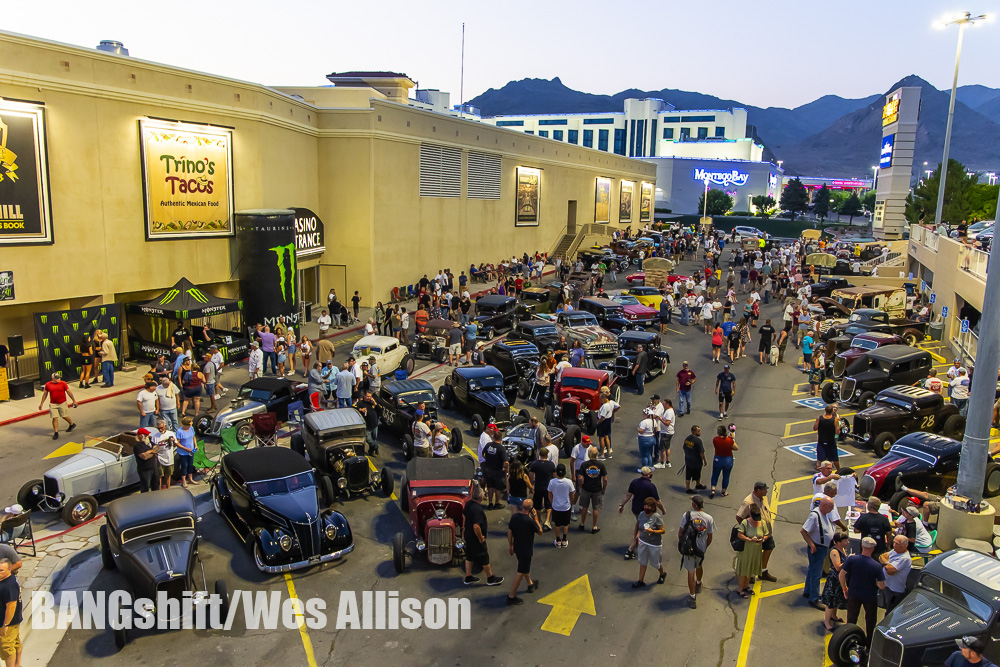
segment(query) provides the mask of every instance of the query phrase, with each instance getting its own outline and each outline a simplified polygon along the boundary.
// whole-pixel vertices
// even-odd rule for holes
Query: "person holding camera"
[[[140,493],[144,493],[158,488],[158,447],[149,440],[150,430],[146,428],[140,428],[137,432],[136,443],[133,448],[139,480]]]
[[[506,605],[519,605],[524,603],[523,599],[518,598],[516,594],[522,579],[527,583],[527,593],[533,593],[538,587],[539,582],[530,577],[530,568],[533,552],[533,543],[535,535],[542,534],[543,530],[531,499],[524,499],[520,506],[520,511],[513,515],[508,524],[508,541],[510,555],[517,558],[516,574],[513,580],[511,591],[506,601]]]

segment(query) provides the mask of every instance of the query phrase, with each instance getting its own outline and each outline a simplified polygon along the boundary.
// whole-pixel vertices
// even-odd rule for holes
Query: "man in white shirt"
[[[672,438],[675,432],[676,414],[670,399],[663,399],[660,406],[660,429],[657,441],[657,448],[659,451],[659,461],[655,463],[653,467],[661,469],[666,468],[671,468],[670,457],[670,448]]]
[[[259,348],[259,343],[253,340],[250,344],[251,350],[248,361],[248,371],[250,379],[261,377],[263,370],[263,353]]]
[[[601,398],[602,404],[598,412],[598,419],[596,432],[599,437],[599,451],[601,451],[601,455],[598,460],[606,460],[606,458],[613,458],[613,451],[611,443],[611,427],[614,415],[621,406],[616,402],[610,399],[609,394],[602,393]]]
[[[493,434],[497,429],[495,424],[489,423],[479,437],[477,454],[480,467],[484,461],[483,452],[484,448],[493,441]]]
[[[156,429],[150,434],[150,441],[160,449],[157,454],[160,471],[160,489],[170,489],[174,461],[174,455],[176,447],[176,436],[174,432],[168,429],[165,420],[159,419],[156,424]]]
[[[904,535],[896,535],[893,540],[892,550],[882,554],[878,560],[883,566],[885,578],[885,604],[887,614],[905,597],[907,579],[912,567],[912,561],[908,549],[908,538]]]
[[[211,360],[216,368],[216,389],[217,397],[221,397],[227,393],[228,389],[222,386],[221,381],[223,370],[226,364],[223,356],[216,345],[212,345],[209,349],[211,356]],[[178,422],[174,426],[175,430],[180,427]]]
[[[161,378],[160,385],[156,387],[156,392],[159,403],[159,416],[165,420],[169,429],[176,430],[180,428],[180,424],[177,413],[177,399],[180,394],[180,389],[173,383],[169,377],[165,376]]]
[[[964,370],[959,359],[954,359],[953,365],[949,368],[947,372],[947,376],[949,380],[954,380],[958,375],[960,370]]]
[[[572,481],[566,478],[566,468],[564,464],[559,464],[556,468],[556,477],[550,480],[547,491],[552,508],[552,521],[554,528],[555,546],[563,548],[568,547],[568,528],[571,518],[571,510],[575,495],[575,486]]]
[[[150,428],[154,427],[160,409],[156,390],[156,383],[152,381],[147,381],[143,390],[139,391],[136,397],[136,401],[140,417],[139,428]]]
[[[326,337],[332,324],[332,318],[328,314],[326,310],[323,310],[321,316],[316,320],[319,327],[320,338]]]

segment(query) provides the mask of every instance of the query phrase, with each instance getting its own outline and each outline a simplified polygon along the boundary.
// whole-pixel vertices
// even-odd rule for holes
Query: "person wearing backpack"
[[[682,556],[681,567],[687,571],[687,579],[689,591],[689,597],[688,602],[691,608],[696,608],[696,595],[702,584],[704,559],[708,547],[712,541],[715,528],[714,519],[704,511],[704,498],[700,495],[694,495],[691,500],[691,509],[682,516],[678,533],[678,550]]]

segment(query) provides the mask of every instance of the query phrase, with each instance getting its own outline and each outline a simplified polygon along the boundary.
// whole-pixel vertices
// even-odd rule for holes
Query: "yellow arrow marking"
[[[566,585],[538,600],[538,603],[553,607],[541,627],[542,630],[566,636],[570,635],[581,614],[596,616],[596,610],[588,575],[586,574]]]
[[[69,442],[61,446],[51,453],[43,457],[43,459],[51,459],[74,455],[80,453],[84,447],[83,443]]]

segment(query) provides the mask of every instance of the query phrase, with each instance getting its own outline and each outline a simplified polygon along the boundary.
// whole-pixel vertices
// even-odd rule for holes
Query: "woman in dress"
[[[286,335],[287,349],[287,359],[289,367],[288,375],[294,375],[295,371],[295,356],[297,349],[297,340],[293,328],[289,327]]]
[[[749,517],[740,523],[738,529],[738,537],[743,543],[743,550],[737,552],[736,571],[738,579],[738,593],[741,598],[748,598],[754,593],[748,584],[751,577],[759,577],[762,572],[762,550],[763,543],[767,536],[767,527],[761,519],[761,510],[755,505],[751,507]]]
[[[844,621],[836,615],[838,609],[847,609],[847,603],[839,579],[839,575],[843,565],[847,558],[847,550],[849,546],[849,539],[848,534],[842,531],[836,531],[833,537],[829,552],[830,568],[821,596],[821,600],[826,606],[824,626],[829,632],[834,630],[833,623]]]
[[[90,388],[89,381],[94,360],[94,346],[89,333],[84,333],[80,346],[80,351],[82,358],[81,374],[79,384],[79,388]]]
[[[720,359],[722,347],[724,340],[723,330],[721,326],[716,326],[712,333],[712,338],[711,342],[712,346],[712,359],[714,363],[720,363]]]
[[[303,375],[307,376],[311,365],[310,363],[311,359],[312,345],[310,340],[305,336],[303,336],[298,345],[302,361]]]
[[[750,330],[745,317],[742,317],[737,326],[737,332],[739,343],[739,348],[738,353],[741,358],[746,358],[746,347],[751,341],[751,337]]]

